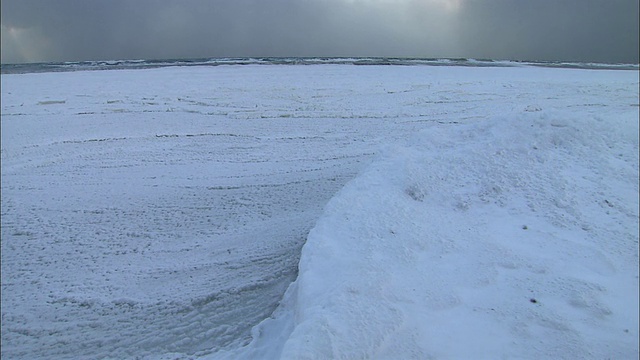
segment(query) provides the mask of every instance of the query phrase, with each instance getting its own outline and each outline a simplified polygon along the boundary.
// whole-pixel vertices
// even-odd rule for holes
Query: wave
[[[624,64],[581,62],[540,61],[524,61],[485,59],[461,58],[403,58],[371,57],[227,57],[223,58],[169,59],[146,60],[144,59],[64,62],[55,62],[16,64],[0,64],[1,74],[81,71],[94,70],[108,70],[141,69],[180,66],[210,66],[233,65],[355,65],[398,66],[458,66],[481,67],[523,67],[527,66],[588,69],[627,70],[640,70],[639,64]]]

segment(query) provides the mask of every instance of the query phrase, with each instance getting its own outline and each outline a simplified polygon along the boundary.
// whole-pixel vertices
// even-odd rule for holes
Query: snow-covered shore
[[[178,358],[193,356],[265,358],[571,358],[629,358],[638,352],[638,72],[524,68],[312,66],[195,68],[10,75],[2,75],[2,355],[13,358],[133,357]]]

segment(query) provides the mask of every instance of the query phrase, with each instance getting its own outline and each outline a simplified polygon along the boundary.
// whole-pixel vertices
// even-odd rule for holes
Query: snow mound
[[[464,123],[432,124],[402,146],[388,145],[367,170],[350,182],[330,201],[303,248],[297,281],[290,286],[276,314],[254,329],[254,342],[245,350],[244,357],[298,359],[353,358],[463,358],[636,358],[638,349],[638,137],[637,106],[599,115],[575,116],[569,111],[526,108],[484,120]]]

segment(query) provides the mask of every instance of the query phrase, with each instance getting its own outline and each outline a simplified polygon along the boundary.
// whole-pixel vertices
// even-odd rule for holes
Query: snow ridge
[[[431,124],[404,145],[389,145],[363,174],[350,182],[331,200],[303,246],[298,278],[289,288],[277,313],[253,331],[255,340],[244,356],[287,359],[498,358],[633,358],[638,352],[638,136],[637,109],[629,108],[603,120],[600,116],[576,117],[567,112],[526,108],[480,121],[454,125]]]

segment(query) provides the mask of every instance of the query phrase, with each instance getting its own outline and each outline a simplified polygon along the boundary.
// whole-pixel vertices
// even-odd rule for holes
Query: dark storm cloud
[[[420,55],[410,42],[411,38],[400,21],[402,14],[389,3],[346,2],[341,0],[184,0],[180,1],[128,0],[95,1],[67,0],[57,1],[33,0],[2,0],[3,56],[7,61],[112,59],[235,56],[291,56],[412,55]]]
[[[478,57],[516,58],[526,60],[563,60],[638,63],[638,21],[639,4],[636,0],[488,0],[468,0],[460,17],[460,45],[468,51]]]
[[[99,59],[168,58],[234,56],[391,56],[458,57],[638,62],[638,0],[288,0],[57,0],[2,0],[2,62],[86,60]]]

